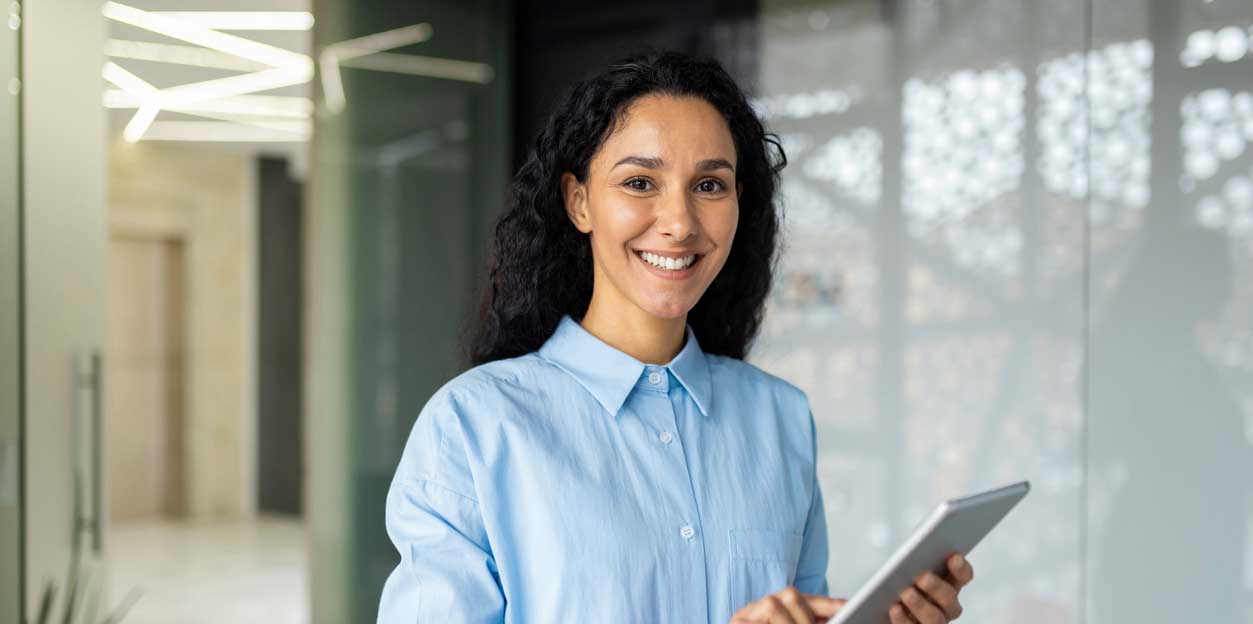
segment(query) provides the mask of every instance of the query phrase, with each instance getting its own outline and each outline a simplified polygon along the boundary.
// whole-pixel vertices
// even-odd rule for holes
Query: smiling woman
[[[379,622],[448,621],[825,622],[843,602],[827,596],[828,535],[816,472],[815,428],[807,396],[794,385],[743,361],[758,330],[775,258],[778,218],[774,201],[778,173],[786,160],[730,77],[716,62],[668,53],[630,59],[574,87],[543,129],[513,184],[510,205],[498,223],[479,327],[470,353],[476,366],[448,382],[426,403],[413,429],[387,495],[386,527],[401,556],[380,597]],[[956,590],[970,578],[963,562],[949,579],[932,576],[893,613],[893,622],[942,622],[960,612]]]
[[[593,294],[582,324],[595,335],[620,335],[620,348],[641,358],[663,362],[675,353],[647,353],[648,345],[674,347],[680,343],[684,318],[714,281],[731,253],[739,219],[739,197],[742,187],[735,180],[736,149],[722,114],[705,100],[695,96],[647,95],[625,109],[621,126],[603,142],[583,181],[566,171],[561,178],[565,208],[579,233],[586,234],[592,248]],[[654,330],[669,330],[661,342]]]
[[[497,225],[489,280],[482,306],[482,319],[469,354],[475,364],[521,355],[536,349],[550,336],[563,315],[599,317],[592,304],[594,283],[600,284],[607,304],[625,301],[666,318],[670,338],[677,345],[684,314],[707,352],[743,359],[761,322],[762,305],[770,287],[779,221],[774,201],[779,172],[787,160],[776,138],[766,133],[741,90],[717,63],[669,53],[625,60],[574,87],[540,132],[513,182],[509,207]],[[669,274],[646,273],[649,265],[632,257],[638,250],[665,257],[697,255],[692,276],[676,284],[638,282]],[[631,310],[625,327],[641,332],[639,310]]]

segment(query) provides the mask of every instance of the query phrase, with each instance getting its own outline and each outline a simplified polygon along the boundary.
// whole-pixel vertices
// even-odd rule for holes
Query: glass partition
[[[1253,426],[1253,92],[1253,8],[1239,0],[1009,1],[762,0],[752,20],[710,23],[716,42],[732,33],[755,32],[754,46],[714,46],[749,89],[768,128],[781,136],[790,161],[783,178],[786,248],[753,362],[807,390],[819,429],[819,466],[831,536],[831,593],[848,596],[939,499],[1028,478],[1033,493],[972,556],[981,581],[963,600],[976,621],[1051,622],[1253,621],[1253,546],[1248,487]],[[492,80],[377,75],[348,63],[339,75],[347,105],[328,99],[317,128],[309,274],[322,286],[310,304],[312,413],[315,619],[370,618],[393,555],[381,526],[382,497],[411,420],[430,393],[458,370],[456,333],[471,305],[482,240],[510,171],[501,158],[508,74],[501,42],[509,12],[491,2],[399,15],[331,1],[318,3],[320,51],[350,39],[428,22],[436,35],[401,52],[488,64]],[[464,35],[449,43],[443,23]],[[1170,606],[1145,597],[1179,596]]]
[[[318,100],[307,223],[308,343],[309,507],[312,531],[313,622],[373,622],[384,580],[400,559],[384,529],[383,509],[387,490],[413,421],[431,394],[463,367],[458,346],[464,321],[473,315],[486,234],[497,210],[501,209],[508,171],[509,37],[507,4],[493,0],[399,5],[385,0],[357,1],[317,0],[314,39],[322,97]],[[361,49],[377,50],[375,54],[353,57]]]
[[[19,167],[21,147],[19,113],[20,91],[19,36],[21,24],[21,3],[11,2],[0,15],[5,20],[0,26],[0,551],[6,554],[0,558],[0,621],[16,622],[21,620],[22,562],[21,430],[21,402],[20,381],[21,353],[19,346],[21,292],[19,272],[20,262],[20,200]]]
[[[981,619],[1041,622],[1253,622],[1253,517],[1250,513],[1253,429],[1253,91],[1253,6],[1236,0],[1124,0],[1116,2],[790,2],[765,2],[758,20],[763,44],[755,100],[770,127],[781,134],[791,162],[783,175],[788,246],[755,361],[808,390],[819,427],[821,472],[832,539],[830,578],[834,594],[851,593],[936,499],[1027,477],[1036,486],[1030,497],[973,556],[982,579],[967,604]]]
[[[1253,4],[1239,0],[1122,0],[1095,3],[1088,63],[1090,260],[1091,308],[1088,453],[1089,619],[1094,624],[1125,622],[1253,622],[1253,519],[1249,505],[1253,488],[1253,60]]]
[[[964,602],[980,621],[1076,622],[1080,615],[1083,424],[1080,384],[1083,353],[1084,195],[1071,180],[1083,168],[1082,68],[1084,2],[801,2],[765,1],[759,20],[762,50],[756,102],[770,128],[781,135],[789,160],[783,182],[787,248],[754,362],[798,384],[809,393],[819,432],[819,468],[831,538],[829,581],[833,595],[849,596],[871,574],[938,500],[1029,478],[1034,492],[972,556],[981,582]]]

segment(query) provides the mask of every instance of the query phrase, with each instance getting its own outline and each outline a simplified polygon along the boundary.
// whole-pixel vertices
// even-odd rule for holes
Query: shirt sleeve
[[[828,540],[824,506],[820,485],[817,476],[817,455],[816,432],[812,413],[810,409],[809,420],[814,464],[812,495],[806,523],[803,534],[802,548],[797,570],[795,586],[803,593],[829,595],[829,590],[826,575],[828,564]]]
[[[387,579],[381,595],[378,616],[378,624],[425,623],[502,623],[505,603],[497,568],[485,530],[465,450],[465,441],[454,405],[442,389],[425,406],[414,426],[387,495],[385,513],[386,531],[400,554],[400,562]]]

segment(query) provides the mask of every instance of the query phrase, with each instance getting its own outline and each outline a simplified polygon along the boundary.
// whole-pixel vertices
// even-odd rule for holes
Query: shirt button
[[[690,525],[682,527],[680,532],[681,536],[685,539],[689,540],[693,538],[695,531]]]
[[[659,438],[661,442],[668,445],[673,441],[673,437],[671,433],[667,431],[660,432]]]
[[[655,385],[661,383],[661,375],[657,372],[654,371],[649,373],[648,380],[649,382]]]

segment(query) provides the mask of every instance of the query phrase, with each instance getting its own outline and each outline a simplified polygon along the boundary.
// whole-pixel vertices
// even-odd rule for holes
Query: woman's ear
[[[587,197],[586,186],[582,183],[570,172],[564,172],[561,177],[561,188],[567,214],[578,230],[585,234],[590,233],[591,229],[590,219],[587,212]]]

